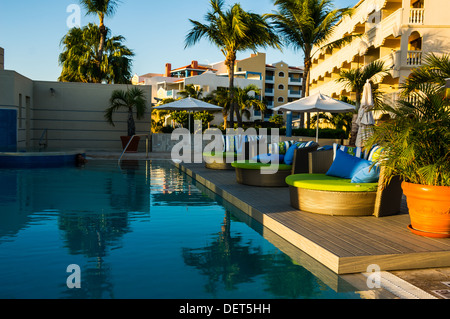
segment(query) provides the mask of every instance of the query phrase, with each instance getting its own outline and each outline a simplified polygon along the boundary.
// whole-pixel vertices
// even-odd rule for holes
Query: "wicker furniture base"
[[[377,192],[351,192],[331,191],[315,190],[289,186],[290,192],[290,198],[291,206],[300,210],[308,212],[327,215],[346,216],[368,216],[373,215]]]
[[[226,163],[225,160],[226,160],[225,158],[223,163],[214,162],[210,163],[205,162],[205,167],[209,169],[222,170],[234,170],[234,167],[231,166],[231,163]]]
[[[286,187],[288,186],[285,181],[286,177],[291,174],[291,170],[279,170],[273,174],[262,174],[260,169],[245,169],[236,167],[236,181],[241,184],[264,187]]]

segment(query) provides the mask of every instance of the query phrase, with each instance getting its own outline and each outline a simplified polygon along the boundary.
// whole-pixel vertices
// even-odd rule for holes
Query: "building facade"
[[[384,93],[385,98],[395,100],[398,94],[399,87],[409,75],[412,69],[420,66],[425,55],[432,52],[439,54],[450,52],[450,21],[448,17],[449,0],[361,0],[354,7],[354,11],[351,17],[346,17],[339,21],[330,42],[351,34],[362,34],[362,37],[356,39],[341,49],[335,49],[323,52],[315,48],[316,52],[313,57],[310,78],[310,95],[319,92],[337,98],[343,95],[355,99],[354,93],[349,91],[344,84],[337,82],[341,70],[357,68],[377,60],[384,61],[385,67],[389,68],[389,73],[379,85],[379,89]]]
[[[260,111],[252,110],[250,118],[244,118],[245,121],[266,120],[272,115],[272,108],[286,103],[292,101],[301,97],[303,88],[303,69],[299,67],[293,67],[282,61],[272,64],[266,64],[266,53],[256,53],[247,58],[236,61],[235,68],[235,76],[234,85],[238,87],[245,87],[250,84],[256,85],[261,91],[261,97],[266,103],[268,110],[263,116]],[[166,63],[164,74],[135,75],[132,84],[144,84],[152,86],[153,103],[157,103],[160,99],[171,98],[179,98],[178,93],[184,89],[186,85],[193,85],[199,89],[202,89],[204,97],[220,87],[227,88],[229,85],[229,81],[227,68],[224,61],[206,65],[200,64],[196,61],[192,61],[191,64],[173,70],[170,63]]]

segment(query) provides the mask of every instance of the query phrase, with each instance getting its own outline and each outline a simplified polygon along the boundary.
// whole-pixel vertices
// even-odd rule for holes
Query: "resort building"
[[[302,96],[303,84],[303,68],[290,66],[286,63],[282,61],[272,64],[266,64],[266,53],[256,53],[247,58],[241,60],[237,60],[235,66],[235,78],[234,82],[235,86],[243,88],[250,84],[256,85],[261,91],[261,97],[266,103],[268,110],[264,115],[254,109],[249,119],[244,117],[244,121],[267,120],[272,114],[271,108],[281,105],[299,98]],[[200,64],[196,61],[193,61],[189,64],[172,70],[170,63],[166,63],[164,74],[157,74],[151,73],[139,76],[135,75],[133,78],[132,83],[136,85],[143,84],[152,86],[153,103],[157,103],[160,99],[171,98],[179,98],[178,92],[183,91],[186,85],[192,85],[202,90],[204,97],[220,87],[228,88],[229,82],[227,68],[224,61],[213,63],[208,65]]]
[[[351,34],[362,34],[362,37],[356,39],[350,44],[342,48],[322,52],[316,48],[312,61],[312,67],[310,75],[310,95],[319,92],[337,98],[343,95],[349,97],[354,100],[355,96],[341,83],[335,82],[339,77],[340,70],[358,68],[376,60],[384,61],[385,67],[389,68],[389,73],[379,85],[380,91],[384,92],[385,99],[395,100],[398,94],[399,85],[408,77],[412,69],[420,66],[425,55],[432,52],[439,54],[450,52],[450,21],[448,17],[448,0],[361,0],[354,7],[354,11],[351,17],[346,17],[339,21],[330,42]]]

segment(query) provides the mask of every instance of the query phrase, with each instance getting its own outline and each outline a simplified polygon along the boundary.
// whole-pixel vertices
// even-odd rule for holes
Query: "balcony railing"
[[[424,9],[422,8],[412,8],[414,9],[410,9],[409,23],[412,24],[423,24],[424,22]]]
[[[302,82],[302,78],[289,77],[289,82],[297,83],[301,83]]]
[[[289,90],[289,95],[300,95],[302,94],[301,90]]]
[[[407,59],[406,64],[409,66],[419,66],[421,65],[422,55],[422,51],[407,51]]]

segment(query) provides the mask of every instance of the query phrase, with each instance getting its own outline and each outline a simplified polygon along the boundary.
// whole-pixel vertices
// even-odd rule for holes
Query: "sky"
[[[173,68],[184,66],[196,59],[201,65],[222,61],[224,57],[219,49],[204,39],[194,46],[185,48],[184,39],[192,26],[189,19],[204,23],[204,17],[209,9],[209,0],[121,0],[116,12],[112,17],[106,17],[105,24],[110,29],[113,35],[122,35],[127,40],[123,43],[134,52],[132,73],[140,75],[148,73],[164,73],[165,63],[171,63]],[[0,47],[5,48],[5,69],[15,71],[33,80],[48,81],[56,81],[62,70],[57,59],[63,48],[59,43],[69,29],[68,21],[73,15],[73,11],[66,11],[71,4],[79,5],[79,0],[26,0],[20,1],[0,0]],[[292,66],[303,66],[303,53],[285,47],[282,52],[274,49],[262,49],[258,52],[266,52],[266,63],[285,62]],[[274,11],[273,0],[225,0],[227,6],[239,2],[245,11],[262,14]],[[81,27],[91,22],[99,23],[95,15],[86,16],[86,12],[81,8],[80,21]],[[359,0],[334,0],[335,7],[354,6]],[[238,59],[248,58],[252,52],[242,52],[237,55]]]

